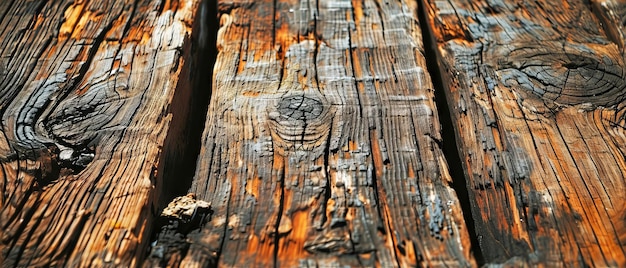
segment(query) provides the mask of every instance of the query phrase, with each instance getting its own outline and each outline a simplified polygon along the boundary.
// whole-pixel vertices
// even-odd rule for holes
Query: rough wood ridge
[[[0,141],[0,260],[3,267],[92,266],[135,266],[148,243],[152,204],[156,196],[156,172],[160,154],[171,119],[170,105],[183,67],[182,53],[190,51],[188,39],[198,1],[0,1],[0,115],[2,119]]]

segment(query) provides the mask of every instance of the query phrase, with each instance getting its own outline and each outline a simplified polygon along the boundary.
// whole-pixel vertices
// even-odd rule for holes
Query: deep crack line
[[[452,187],[455,191],[461,207],[470,238],[471,246],[471,251],[478,265],[481,266],[485,263],[475,228],[469,195],[468,187],[463,170],[463,166],[457,144],[454,125],[446,95],[448,91],[443,81],[444,80],[439,63],[441,56],[438,52],[436,43],[429,25],[424,0],[418,0],[418,23],[422,33],[424,49],[424,55],[426,62],[428,72],[431,76],[432,81],[435,93],[435,102],[442,134],[442,150],[447,163],[448,163],[448,169],[453,181]]]
[[[191,44],[183,52],[184,64],[181,71],[180,77],[188,77],[189,81],[180,81],[176,87],[170,108],[172,115],[171,123],[165,138],[155,177],[158,196],[153,200],[152,209],[157,213],[173,199],[178,196],[184,196],[192,187],[192,181],[196,171],[197,160],[200,155],[206,118],[210,99],[213,89],[213,73],[218,51],[217,46],[217,34],[219,22],[217,0],[202,0],[196,12],[192,32]],[[159,214],[156,214],[151,225],[150,243],[158,238],[164,222],[158,219]],[[216,265],[219,261],[224,238],[222,239],[218,251],[209,265]],[[150,260],[150,252],[146,249],[141,257],[142,262]],[[230,208],[226,206],[227,216]],[[214,146],[211,150],[217,150]]]

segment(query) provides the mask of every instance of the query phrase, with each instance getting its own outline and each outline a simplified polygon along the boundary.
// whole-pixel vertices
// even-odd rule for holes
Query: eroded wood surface
[[[188,195],[175,199],[161,214],[164,223],[143,266],[339,266],[476,266],[459,202],[453,190],[441,144],[450,141],[441,139],[433,86],[426,67],[416,1],[353,1],[238,0],[216,2],[220,18],[214,88],[195,177]],[[0,1],[0,192],[0,265],[5,266],[137,266],[144,256],[156,211],[172,193],[188,186],[177,167],[188,158],[190,125],[200,109],[189,106],[199,96],[190,89],[206,82],[189,70],[208,64],[191,52],[190,33],[197,26],[200,46],[211,42],[207,35],[215,25],[203,24],[212,13],[202,9],[216,1],[116,1]],[[533,1],[424,0],[425,23],[431,28],[445,88],[452,116],[463,166],[450,166],[465,173],[480,247],[486,262],[520,265],[626,267],[626,150],[625,83],[626,4],[623,0]],[[175,179],[163,184],[163,176]]]
[[[486,261],[537,264],[549,266],[571,266],[622,267],[626,265],[625,215],[626,129],[624,98],[626,94],[623,28],[623,4],[613,2],[613,6],[583,1],[471,1],[459,0],[445,1],[431,0],[425,4],[430,26],[435,37],[450,108],[457,132],[458,144],[468,183],[478,238]],[[615,7],[615,13],[606,12]]]
[[[190,233],[187,238],[191,245],[180,266],[193,267],[209,263],[235,267],[280,265],[286,267],[328,267],[334,265],[367,266],[475,266],[471,253],[469,239],[457,198],[451,187],[446,161],[439,146],[441,139],[431,80],[426,70],[420,31],[417,24],[417,3],[413,1],[267,1],[222,1],[218,3],[221,27],[218,33],[218,56],[215,69],[215,86],[211,100],[196,176],[190,191],[211,204],[212,216],[201,230]]]
[[[90,266],[135,266],[148,240],[152,206],[156,194],[155,187],[159,157],[171,119],[170,107],[183,65],[182,53],[190,51],[188,39],[198,1],[0,1],[0,115],[2,119],[0,141],[0,263],[5,267]]]

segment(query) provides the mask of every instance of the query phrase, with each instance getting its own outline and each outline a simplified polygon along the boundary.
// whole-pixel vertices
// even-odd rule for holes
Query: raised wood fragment
[[[205,224],[211,213],[211,204],[205,201],[196,199],[195,194],[190,193],[186,195],[174,198],[162,211],[160,217],[155,219],[158,228],[155,240],[151,242],[150,253],[143,265],[145,267],[178,267],[185,253],[188,249],[189,245],[186,241],[186,235],[200,228],[201,225]]]
[[[153,206],[158,193],[157,172],[161,150],[170,125],[171,113],[170,107],[183,65],[183,53],[189,53],[192,18],[199,1],[0,1],[0,115],[2,119],[0,141],[0,261],[6,267],[91,266],[135,266],[143,253],[149,235]]]
[[[202,229],[187,235],[190,247],[180,266],[191,267],[213,264],[238,267],[279,265],[286,267],[327,267],[336,265],[393,267],[398,266],[473,266],[469,239],[456,195],[449,185],[451,180],[439,143],[441,139],[431,80],[426,68],[414,1],[376,2],[372,1],[220,1],[219,6],[221,27],[218,33],[218,55],[212,96],[196,176],[190,191],[212,204],[213,214]]]
[[[474,217],[483,255],[486,262],[522,261],[532,265],[618,267],[626,266],[626,214],[624,208],[626,204],[626,123],[624,115],[626,90],[622,24],[616,20],[607,20],[598,15],[604,12],[584,1],[510,1],[428,0],[424,8],[437,44],[439,60],[450,108],[457,132],[458,143],[472,201]]]

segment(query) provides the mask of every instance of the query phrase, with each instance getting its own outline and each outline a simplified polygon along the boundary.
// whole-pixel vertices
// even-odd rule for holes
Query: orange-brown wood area
[[[186,94],[183,53],[189,53],[191,27],[199,1],[7,1],[0,1],[0,129],[0,267],[43,267],[54,266],[87,267],[108,265],[118,267],[138,265],[149,240],[153,206],[158,195],[157,168],[172,116],[175,89],[180,78],[182,82],[175,94]]]
[[[486,262],[508,262],[513,265],[624,267],[626,263],[626,194],[626,173],[625,98],[626,94],[623,29],[624,3],[591,1],[500,1],[430,0],[425,4],[428,22],[433,34],[448,101],[457,135],[459,149],[467,181],[477,235]]]
[[[198,199],[210,202],[212,213],[201,230],[188,234],[189,249],[180,265],[184,267],[202,266],[207,263],[223,266],[246,267],[250,265],[296,267],[327,267],[335,265],[364,266],[470,266],[476,264],[471,254],[468,234],[457,197],[451,187],[446,161],[439,146],[441,139],[431,80],[426,69],[415,1],[223,1],[218,4],[220,20],[217,42],[219,52],[215,66],[214,86],[195,178],[190,190]]]
[[[626,1],[620,0],[523,1],[519,0],[193,0],[0,0],[0,267],[416,267],[529,267],[626,267]]]

